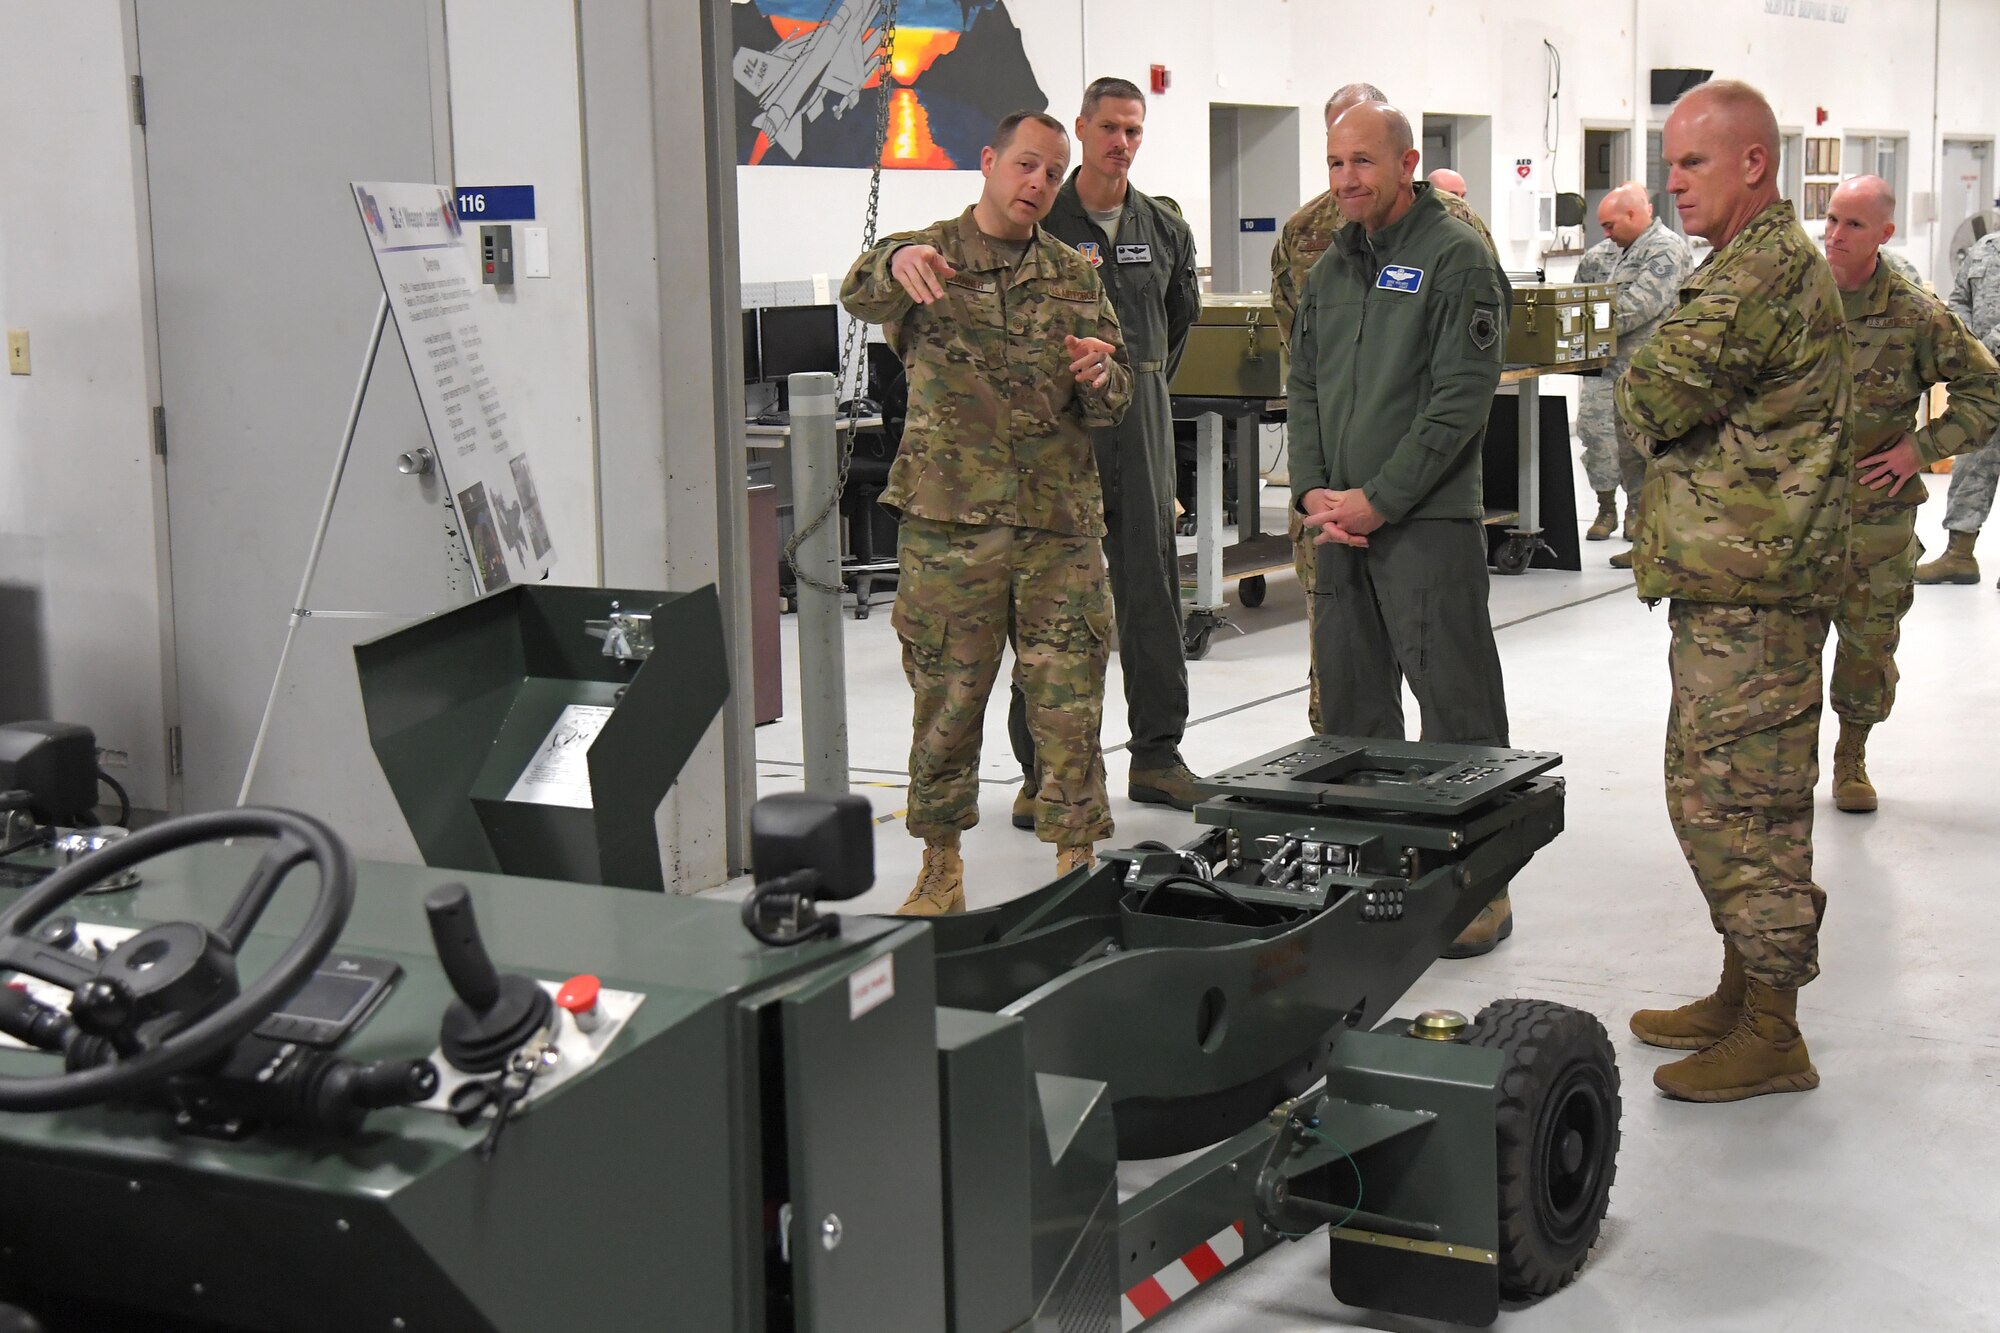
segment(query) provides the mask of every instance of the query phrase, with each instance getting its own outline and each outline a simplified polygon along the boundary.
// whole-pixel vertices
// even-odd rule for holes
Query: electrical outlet
[[[8,365],[9,373],[17,375],[28,375],[30,371],[29,336],[26,329],[10,329],[7,333]]]

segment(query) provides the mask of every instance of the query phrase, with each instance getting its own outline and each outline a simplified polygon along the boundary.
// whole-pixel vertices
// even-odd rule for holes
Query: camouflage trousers
[[[1318,563],[1318,548],[1314,541],[1315,534],[1304,527],[1303,518],[1294,505],[1289,515],[1288,534],[1292,544],[1293,565],[1300,585],[1306,597],[1309,652],[1309,681],[1308,722],[1313,734],[1325,734],[1319,671],[1317,665],[1317,636],[1312,633],[1313,615],[1317,600],[1314,596]]]
[[[1776,989],[1803,986],[1818,974],[1817,935],[1825,904],[1825,892],[1812,882],[1814,797],[1821,711],[1821,661],[1829,618],[1826,612],[1674,601],[1670,608],[1672,698],[1665,749],[1666,800],[1674,830],[1708,905],[1712,924],[1735,948],[1749,975]]]
[[[1629,503],[1636,503],[1644,485],[1646,461],[1617,417],[1613,403],[1613,387],[1616,381],[1611,369],[1606,370],[1603,378],[1585,378],[1580,381],[1577,432],[1583,446],[1583,465],[1592,491],[1601,495],[1624,487]]]
[[[1985,445],[1954,460],[1943,527],[1950,532],[1979,532],[1991,509],[2000,480],[2000,434]]]
[[[1915,535],[1916,507],[1908,506],[1864,519],[1858,514],[1851,529],[1846,574],[1833,622],[1837,640],[1829,692],[1835,714],[1850,722],[1871,725],[1885,721],[1892,710],[1899,673],[1893,657],[1900,641],[1900,623],[1914,601],[1915,570],[1922,548]]]
[[[913,836],[929,838],[978,823],[978,776],[985,712],[1012,621],[1017,635],[1014,680],[1023,692],[1041,774],[1035,831],[1043,841],[1071,844],[1100,841],[1112,834],[1100,733],[1112,622],[1100,541],[1025,528],[937,522],[905,515],[900,526],[898,591],[892,619],[902,644],[903,669],[915,695],[907,826]]]

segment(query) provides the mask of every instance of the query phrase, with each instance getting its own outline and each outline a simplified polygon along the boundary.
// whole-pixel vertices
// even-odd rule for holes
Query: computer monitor
[[[764,378],[782,383],[790,374],[813,372],[839,373],[839,307],[830,305],[763,307],[759,317],[761,336],[761,367]]]
[[[759,311],[755,308],[742,310],[742,334],[743,380],[746,384],[759,382],[763,379],[759,335]]]

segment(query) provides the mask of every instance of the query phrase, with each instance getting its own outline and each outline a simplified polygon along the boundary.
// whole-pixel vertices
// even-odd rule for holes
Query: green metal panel
[[[1020,1021],[966,1010],[942,1008],[937,1011],[937,1046],[943,1140],[946,1268],[949,1314],[946,1327],[954,1333],[1000,1333],[1021,1327],[1032,1315],[1035,1295],[1031,1248],[1036,1233],[1031,1187],[1036,1147],[1031,1137],[1040,1130],[1029,1122],[1031,1075]]]
[[[929,932],[915,929],[877,942],[804,980],[779,1001],[783,1043],[791,1269],[798,1324],[817,1333],[876,1333],[885,1329],[943,1329],[946,1325],[944,1220],[937,1068],[934,967]],[[879,992],[885,967],[894,993],[869,1007],[855,996]]]
[[[728,695],[719,601],[712,586],[686,594],[522,584],[355,647],[356,661],[371,741],[420,849],[430,865],[536,875],[657,890],[664,888],[653,816]],[[566,703],[616,704],[588,754],[593,810],[507,801],[514,780]],[[652,606],[655,650],[642,664],[606,657],[584,623],[609,616],[613,602],[629,609]]]
[[[0,1176],[25,1207],[0,1212],[0,1283],[10,1290],[117,1301],[149,1312],[128,1326],[151,1333],[230,1329],[344,1333],[403,1324],[408,1333],[542,1333],[550,1329],[759,1329],[740,1302],[765,1284],[761,1140],[740,1110],[761,1098],[756,1025],[737,1021],[746,1004],[801,992],[824,971],[843,1005],[850,962],[874,949],[911,947],[904,1011],[914,1029],[893,1039],[930,1102],[932,1191],[935,1187],[935,1050],[926,930],[899,922],[850,918],[842,938],[780,951],[759,946],[742,931],[734,905],[597,887],[362,863],[356,906],[339,947],[400,961],[407,975],[343,1053],[361,1060],[428,1055],[450,990],[431,956],[421,897],[439,882],[460,878],[471,888],[489,948],[501,968],[557,980],[585,970],[647,998],[601,1062],[543,1098],[506,1131],[490,1163],[472,1152],[485,1130],[415,1109],[376,1112],[364,1134],[336,1142],[276,1131],[233,1144],[178,1135],[168,1111],[123,1107],[0,1117]],[[217,921],[258,858],[256,848],[211,846],[152,862],[143,888],[78,902],[85,921],[135,926],[166,920]],[[243,953],[246,976],[266,967],[304,916],[311,875],[303,871],[273,904]],[[936,1209],[915,1202],[897,1244],[914,1254],[938,1231]],[[827,1048],[813,1061],[815,1086],[835,1087],[857,1051]],[[0,1071],[47,1072],[55,1056],[0,1050]],[[813,1131],[844,1142],[848,1128],[835,1117]],[[865,1046],[869,1021],[896,1012],[892,1004],[851,1027]],[[93,1333],[122,1329],[108,1314],[85,1323]],[[829,1160],[840,1154],[816,1138],[811,1152]]]

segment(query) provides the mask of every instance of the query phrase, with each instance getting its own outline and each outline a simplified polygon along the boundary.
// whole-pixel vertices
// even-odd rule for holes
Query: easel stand
[[[349,410],[299,588],[288,618],[286,633],[274,678],[258,727],[236,803],[238,807],[247,804],[280,693],[288,660],[300,626],[309,617],[357,619],[394,618],[387,613],[365,612],[319,611],[308,610],[309,596],[328,533],[330,521],[351,451],[360,415],[380,347],[389,312],[387,291],[380,297]]]

